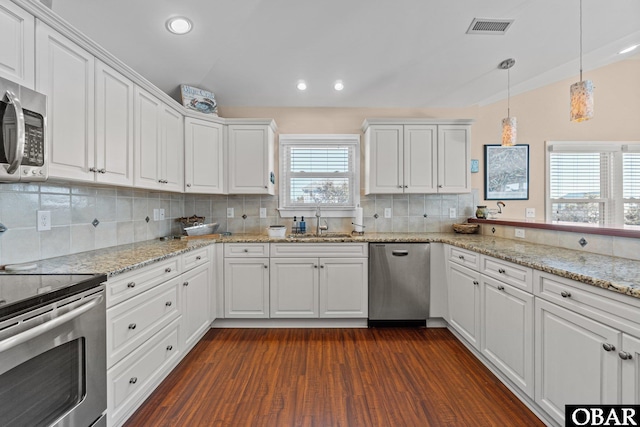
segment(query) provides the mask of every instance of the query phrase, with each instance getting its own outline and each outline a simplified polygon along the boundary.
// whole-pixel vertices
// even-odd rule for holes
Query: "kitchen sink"
[[[351,239],[353,236],[349,233],[338,233],[326,232],[328,233],[323,233],[319,236],[312,234],[291,234],[286,237],[292,239],[302,239],[300,240],[309,239]]]

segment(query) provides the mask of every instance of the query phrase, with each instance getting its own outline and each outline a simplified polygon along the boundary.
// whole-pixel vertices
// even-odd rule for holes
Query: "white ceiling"
[[[205,0],[53,0],[54,11],[168,94],[178,99],[178,85],[187,84],[213,91],[221,106],[347,107],[465,107],[489,103],[506,97],[507,72],[496,67],[505,58],[516,58],[516,65],[511,69],[512,95],[566,78],[579,78],[579,0]],[[589,70],[626,58],[616,52],[629,45],[640,43],[640,0],[583,0],[584,79],[589,79]],[[475,17],[516,20],[505,35],[469,35],[465,32]],[[166,19],[178,15],[188,16],[195,27],[188,35],[176,36],[165,30]],[[309,84],[306,92],[300,92],[294,87],[301,78]],[[346,83],[343,92],[333,91],[333,82],[339,79]]]

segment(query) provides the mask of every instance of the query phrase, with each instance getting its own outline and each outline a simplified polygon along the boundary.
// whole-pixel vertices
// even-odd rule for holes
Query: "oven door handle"
[[[101,294],[99,297],[68,312],[45,323],[39,325],[0,342],[0,353],[8,350],[18,345],[28,341],[78,317],[92,309],[101,303],[104,297]]]
[[[25,138],[25,122],[24,115],[20,100],[18,98],[14,93],[8,90],[6,92],[6,96],[10,104],[12,104],[16,115],[16,137],[14,146],[15,152],[11,160],[7,159],[10,163],[7,169],[7,174],[13,174],[18,169],[22,162],[24,154]]]

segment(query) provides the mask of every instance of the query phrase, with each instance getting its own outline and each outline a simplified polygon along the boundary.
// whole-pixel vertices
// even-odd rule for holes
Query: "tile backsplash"
[[[291,219],[279,217],[277,196],[232,196],[180,194],[115,187],[106,187],[49,182],[41,184],[0,184],[0,221],[8,230],[0,235],[0,265],[25,262],[158,238],[162,236],[180,234],[181,230],[176,218],[193,215],[204,216],[207,222],[219,222],[221,231],[237,233],[264,233],[268,225],[281,224],[291,227]],[[471,194],[451,195],[390,195],[362,196],[361,203],[364,213],[364,223],[367,232],[450,232],[452,222],[463,222],[473,214],[479,192],[475,189]],[[352,218],[327,218],[330,231],[349,232],[353,229]],[[36,231],[37,210],[51,211],[51,231]],[[154,221],[153,209],[165,209],[165,220]],[[260,208],[266,208],[268,218],[259,218]],[[392,218],[384,218],[385,208],[391,208]],[[457,218],[449,218],[450,208],[456,208]],[[234,218],[227,218],[227,210],[234,207]],[[311,218],[308,225],[313,226],[316,218]]]

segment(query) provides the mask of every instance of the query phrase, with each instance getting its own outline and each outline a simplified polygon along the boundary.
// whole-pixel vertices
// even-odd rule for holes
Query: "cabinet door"
[[[478,349],[480,348],[480,294],[479,283],[480,277],[479,273],[449,261],[448,264],[448,275],[449,321],[450,325],[466,339],[471,344]]]
[[[47,95],[49,164],[49,173],[51,177],[85,181],[95,181],[94,173],[88,169],[93,167],[95,152],[94,117],[94,70],[94,57],[42,22],[36,21],[36,59],[37,65],[36,90]]]
[[[224,265],[225,301],[225,318],[269,318],[269,258],[226,258]]]
[[[529,396],[533,398],[534,387],[533,336],[533,323],[534,317],[533,310],[534,296],[497,280],[481,276],[481,351],[490,361]]]
[[[184,192],[184,118],[179,112],[163,104],[161,111],[161,147],[160,176],[163,182],[162,189],[167,191]]]
[[[404,193],[437,193],[437,126],[433,125],[405,125],[404,128]]]
[[[465,193],[471,191],[470,182],[470,127],[465,125],[438,125],[438,192],[445,193]]]
[[[96,156],[94,165],[97,182],[116,185],[129,186],[133,185],[133,113],[134,85],[131,81],[97,59],[95,76],[96,96]]]
[[[317,318],[319,311],[319,287],[318,258],[277,258],[270,261],[271,268],[270,277],[270,312],[272,318]]]
[[[621,332],[536,297],[535,302],[535,401],[539,405],[560,424],[564,424],[565,404],[619,404],[619,367],[620,360],[616,351],[605,351],[603,344],[613,345],[617,350],[621,346]]]
[[[626,358],[622,359],[622,404],[631,404],[636,405],[640,404],[640,339],[624,334],[623,333],[622,349],[618,356]]]
[[[403,148],[404,130],[404,126],[380,125],[378,126],[370,126],[367,130],[365,136],[365,194],[403,193],[404,182],[403,175],[403,171],[404,153]]]
[[[8,0],[0,0],[0,38],[1,42],[0,47],[0,76],[33,90],[35,86],[35,43],[34,34],[35,18],[30,14]]]
[[[185,118],[185,192],[190,193],[224,194],[224,160],[223,125],[192,118]]]
[[[161,155],[160,148],[160,114],[161,102],[151,94],[136,86],[134,92],[134,184],[136,187],[153,189],[161,189],[159,164]]]
[[[183,305],[182,311],[183,327],[183,349],[188,350],[193,346],[210,327],[209,311],[211,270],[208,263],[187,272],[181,276],[183,295],[182,301]]]
[[[364,258],[319,258],[320,274],[320,318],[368,318],[368,260]]]
[[[228,125],[229,164],[228,175],[229,194],[274,194],[275,186],[270,180],[270,175],[273,171],[274,159],[274,135],[270,127],[265,125]]]

